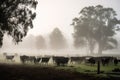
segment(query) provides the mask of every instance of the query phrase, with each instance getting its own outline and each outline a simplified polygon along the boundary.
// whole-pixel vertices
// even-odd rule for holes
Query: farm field
[[[0,3],[0,80],[120,80],[120,0],[1,0]]]
[[[120,64],[117,66],[113,66],[115,65],[111,66],[101,67],[101,72],[102,70],[106,71],[98,75],[95,70],[96,70],[96,66],[81,65],[69,66],[61,67],[53,66],[49,66],[33,65],[34,64],[30,65],[26,64],[27,65],[17,64],[2,64],[1,62],[0,67],[0,71],[1,79],[4,80],[89,80],[87,79],[92,80],[119,80],[120,78],[120,73],[113,74],[111,70],[115,68],[120,68]]]
[[[44,59],[44,56],[36,65],[36,63],[29,61],[29,60],[24,63],[21,62],[20,56],[16,56],[12,59],[14,60],[6,60],[8,59],[4,56],[2,57],[1,55],[0,62],[0,74],[2,79],[5,80],[88,80],[89,77],[89,80],[119,80],[120,78],[120,62],[115,66],[113,62],[109,62],[109,64],[104,66],[103,66],[101,62],[100,69],[101,74],[97,74],[97,63],[93,64],[89,63],[87,63],[84,61],[80,62],[76,62],[76,61],[71,62],[71,60],[69,60],[67,64],[63,65],[58,65],[55,63],[54,62],[52,57],[48,59],[50,60],[46,62],[42,62],[42,59]],[[66,58],[61,57],[58,59],[61,60],[60,58],[62,58],[63,60]],[[28,55],[27,57],[29,57]]]
[[[42,62],[42,60],[38,63],[37,64],[33,62],[29,61],[22,63],[20,59],[20,56],[16,56],[13,60],[7,60],[7,58],[5,57],[1,57],[0,62],[0,74],[2,79],[5,80],[88,80],[89,77],[89,80],[119,80],[120,78],[120,62],[115,66],[113,62],[110,62],[107,66],[107,63],[104,67],[101,62],[100,69],[101,74],[97,74],[97,63],[91,65],[91,63],[87,63],[84,61],[79,63],[75,62],[68,61],[68,64],[63,65],[59,65],[55,64],[51,57],[47,63]],[[63,59],[65,58],[59,57]]]
[[[71,65],[71,68],[72,66],[76,71],[81,72],[96,72],[97,68],[97,64],[93,65],[93,66],[86,64],[79,64],[75,65]],[[107,73],[111,72],[114,68],[120,68],[120,64],[119,63],[116,67],[114,64],[111,64],[104,66],[101,64],[100,70],[103,72]],[[74,66],[75,67],[73,67],[73,66]]]
[[[119,78],[117,79],[119,80],[120,79],[120,63],[116,66],[112,64],[110,64],[106,66],[102,66],[102,65],[101,63],[100,72],[101,72],[100,75],[97,74],[97,65],[92,66],[87,64],[83,64],[71,65],[68,67],[56,67],[59,69],[63,69],[67,70],[74,71],[81,73],[90,74],[91,76],[91,74],[95,76],[99,76],[108,78],[109,77]]]

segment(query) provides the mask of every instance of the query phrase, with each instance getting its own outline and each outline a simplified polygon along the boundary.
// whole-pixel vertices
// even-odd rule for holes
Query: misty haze
[[[2,75],[1,79],[8,80],[88,80],[87,77],[90,80],[120,80],[120,9],[119,0],[1,0],[0,5],[0,70],[0,74]]]

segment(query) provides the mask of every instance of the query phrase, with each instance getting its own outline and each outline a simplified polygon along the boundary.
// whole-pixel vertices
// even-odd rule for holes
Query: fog
[[[28,35],[24,38],[23,37],[23,41],[18,43],[19,44],[16,44],[13,42],[11,37],[7,35],[4,36],[3,45],[1,49],[0,50],[1,53],[5,53],[5,52],[9,54],[14,54],[16,53],[20,55],[26,54],[29,55],[67,55],[65,56],[74,55],[84,55],[83,52],[86,53],[85,50],[80,49],[80,52],[79,50],[75,50],[75,49],[72,45],[72,43],[70,44],[69,45],[67,48],[63,49],[59,49],[55,50],[50,48],[49,45],[49,35],[47,36],[46,34],[44,37],[46,41],[47,48],[45,49],[37,49],[37,48],[36,44],[39,44],[37,43],[36,42],[36,36],[34,36],[31,34],[30,34]],[[82,54],[78,54],[80,53],[82,52]]]
[[[87,6],[92,6],[97,5],[99,4],[104,6],[105,7],[110,7],[114,9],[118,15],[117,16],[118,19],[120,19],[120,13],[119,0],[56,0],[40,0],[39,2],[38,0],[38,5],[36,11],[37,15],[35,20],[34,21],[34,28],[30,30],[29,30],[28,34],[24,39],[23,37],[23,41],[16,45],[15,46],[14,42],[13,42],[11,37],[6,35],[4,36],[3,45],[1,49],[0,48],[0,53],[2,53],[6,52],[10,54],[19,53],[17,54],[23,55],[21,54],[38,55],[67,55],[65,56],[74,55],[89,55],[88,50],[86,47],[84,48],[75,49],[73,45],[73,38],[72,34],[74,30],[73,31],[73,26],[69,25],[72,23],[72,19],[77,16],[78,16],[79,11],[83,8]],[[52,31],[55,27],[58,27],[62,32],[66,39],[68,46],[67,48],[62,49],[58,50],[54,50],[50,48],[49,40],[49,36]],[[38,49],[36,46],[36,36],[38,36],[41,35],[45,38],[47,46],[47,48],[45,49]],[[118,43],[118,48],[116,49],[104,51],[103,54],[119,54],[120,50],[120,43]],[[120,36],[119,38],[120,33],[119,33],[115,36],[114,37],[118,40],[116,41],[120,42]],[[95,53],[97,53],[96,50]]]
[[[51,55],[54,56],[52,55],[63,56],[79,56],[90,55],[87,48],[85,47],[86,48],[81,48],[77,49],[73,46],[73,42],[68,44],[70,45],[67,47],[67,48],[55,50],[50,48],[49,45],[49,38],[48,36],[50,35],[44,35],[43,37],[45,38],[47,47],[46,49],[38,49],[36,45],[37,44],[39,43],[36,43],[36,36],[35,36],[31,34],[30,34],[28,35],[24,38],[23,37],[23,41],[18,43],[19,44],[16,44],[13,42],[11,37],[7,35],[4,36],[3,45],[1,49],[0,48],[0,52],[1,54],[6,52],[7,53],[11,55],[11,54],[15,54],[17,53],[19,55],[24,55],[22,54],[31,55],[39,55],[43,56],[47,55]],[[115,49],[104,51],[103,54],[119,54],[120,49],[120,45],[119,40],[120,42],[119,34],[119,32],[115,37],[118,41],[118,47]]]

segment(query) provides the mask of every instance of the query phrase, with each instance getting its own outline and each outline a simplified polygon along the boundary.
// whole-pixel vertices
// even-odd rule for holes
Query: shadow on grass
[[[57,69],[54,67],[45,67],[41,66],[29,65],[22,65],[18,64],[20,65],[14,64],[0,64],[0,76],[2,80],[109,80],[111,79],[107,77],[95,76],[93,74],[83,73],[77,72],[72,70],[72,71],[68,69],[67,71],[67,69],[63,69],[61,68]],[[111,80],[113,80],[112,78]]]

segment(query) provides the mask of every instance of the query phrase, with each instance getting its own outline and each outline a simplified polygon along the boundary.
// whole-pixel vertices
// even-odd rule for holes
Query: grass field
[[[86,64],[72,64],[74,65],[70,65],[66,67],[60,67],[58,68],[69,69],[74,70],[78,72],[88,72],[86,71],[91,72],[95,72],[97,69],[97,64],[93,66]],[[100,70],[106,72],[104,73],[110,72],[114,69],[116,68],[120,68],[120,63],[116,66],[113,64],[111,64],[104,66],[101,65]]]
[[[94,66],[90,66],[82,64],[79,65],[59,67],[55,66],[47,66],[35,65],[31,64],[33,65],[28,64],[24,65],[20,64],[0,64],[0,75],[2,80],[120,80],[120,74],[117,75],[111,74],[108,75],[108,73],[111,73],[112,69],[116,68],[120,68],[120,64],[117,66],[112,65],[110,66],[101,67],[101,70],[104,70],[105,72],[101,74],[96,74],[96,65]]]
[[[107,78],[111,78],[111,80],[120,80],[120,72],[114,72],[111,70],[118,69],[120,70],[120,63],[116,66],[112,64],[104,66],[101,65],[100,69],[101,73],[99,74],[97,74],[97,65],[92,66],[87,64],[82,64],[72,65],[65,67],[57,67],[57,69],[63,69],[67,70],[74,71],[81,73],[90,74],[90,75],[94,75],[94,77],[100,77]]]
[[[86,70],[91,71],[96,71],[97,69],[97,65],[92,66],[83,64],[79,64],[81,65],[77,65],[75,66],[78,72],[84,71],[85,73]],[[111,64],[107,66],[102,66],[102,64],[100,70],[106,72],[110,72],[115,68],[120,68],[120,64],[119,64],[116,66],[112,64]]]
[[[66,66],[60,66],[60,67],[53,65],[45,65],[37,64],[39,65],[30,64],[26,64],[24,65],[20,63],[18,64],[15,63],[17,62],[5,61],[1,59],[0,62],[0,76],[2,80],[120,80],[120,72],[112,72],[112,70],[114,70],[116,68],[120,69],[120,63],[116,66],[111,63],[111,64],[107,66],[102,66],[101,64],[101,74],[96,74],[97,72],[97,65],[92,66],[88,64],[83,63],[79,64],[70,64]]]

